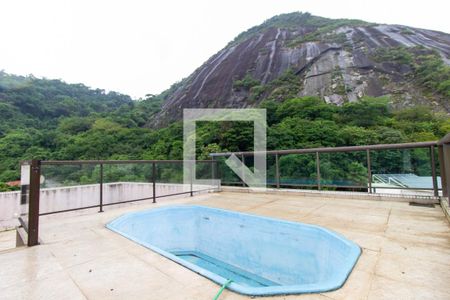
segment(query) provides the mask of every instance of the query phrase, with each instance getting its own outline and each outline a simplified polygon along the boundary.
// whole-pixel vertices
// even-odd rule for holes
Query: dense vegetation
[[[429,94],[435,94],[441,97],[441,101],[444,101],[448,103],[450,95],[450,66],[445,64],[437,52],[423,47],[413,47],[409,48],[405,47],[395,47],[393,48],[378,48],[373,55],[375,61],[383,63],[392,63],[409,67],[410,69],[409,76],[413,82],[420,86]]]
[[[292,69],[288,69],[277,78],[265,84],[262,83],[254,79],[248,74],[242,79],[234,82],[234,88],[237,89],[247,88],[250,92],[248,101],[252,102],[260,102],[263,100],[271,100],[279,102],[294,98],[301,90],[303,86],[303,82],[297,76]]]
[[[164,97],[150,95],[141,101],[131,101],[127,96],[90,89],[82,85],[69,85],[57,80],[16,77],[2,73],[0,77],[0,97],[2,108],[0,144],[0,183],[19,179],[19,162],[30,158],[67,160],[82,159],[182,159],[182,125],[180,121],[158,131],[143,127],[158,110]],[[274,96],[263,102],[260,107],[268,109],[268,149],[305,148],[323,146],[336,146],[435,140],[450,132],[450,121],[447,116],[432,112],[429,108],[420,106],[398,110],[392,110],[388,98],[366,98],[361,101],[338,106],[328,104],[315,97],[292,98],[281,102]],[[211,152],[226,151],[251,150],[253,143],[252,125],[240,122],[202,122],[197,125],[198,157],[206,160]],[[366,170],[364,152],[354,154],[324,155],[321,162],[323,182],[345,180],[354,184],[363,183]],[[427,151],[409,152],[410,161],[405,168],[403,151],[383,152],[374,157],[374,167],[379,172],[415,172],[419,174],[429,172],[426,157]],[[307,183],[315,179],[314,157],[310,155],[287,155],[280,158],[283,180],[301,179]],[[106,172],[109,180],[117,178],[132,180],[146,177],[134,169],[109,168]],[[68,181],[95,182],[99,172],[95,168],[89,171],[71,171],[66,174]],[[248,78],[236,84],[236,88],[255,88],[259,84]],[[161,177],[174,181],[174,172],[166,168]],[[273,176],[273,158],[269,158],[269,175]],[[289,86],[289,73],[283,82]],[[223,175],[232,179],[232,174]]]
[[[253,27],[239,34],[230,44],[234,44],[244,40],[268,28],[297,28],[300,26],[311,28],[307,38],[308,41],[316,40],[318,38],[322,35],[330,32],[342,26],[366,26],[372,24],[361,20],[349,19],[330,19],[312,15],[307,12],[293,12],[272,17],[261,24]]]
[[[38,79],[32,76],[27,77],[11,75],[0,70],[0,183],[19,179],[19,161],[34,158],[48,159],[53,158],[94,158],[98,157],[96,153],[104,152],[102,157],[111,156],[116,153],[129,151],[128,156],[139,150],[135,145],[146,138],[140,133],[149,131],[140,127],[147,123],[153,114],[159,110],[163,95],[158,96],[150,95],[145,99],[133,102],[129,96],[97,89],[91,89],[81,84],[67,84],[59,80]],[[128,148],[118,151],[108,146],[108,142],[115,143],[119,139],[125,142],[121,147]],[[85,143],[84,135],[92,142]],[[119,134],[118,129],[126,129]],[[0,185],[1,190],[6,190],[4,186]],[[145,144],[141,144],[137,147],[145,147]]]
[[[0,117],[2,121],[0,124],[0,137],[11,130],[30,128],[42,129],[57,126],[59,118],[64,117],[84,117],[89,115],[94,112],[100,113],[113,111],[121,106],[132,105],[131,97],[113,92],[106,93],[104,90],[97,89],[93,90],[81,84],[67,84],[59,80],[52,80],[38,79],[31,76],[26,77],[10,75],[0,70]]]

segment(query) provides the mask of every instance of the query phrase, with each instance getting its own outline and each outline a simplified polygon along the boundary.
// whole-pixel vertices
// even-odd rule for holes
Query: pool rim
[[[351,247],[345,263],[347,271],[342,273],[338,280],[323,281],[319,283],[295,285],[287,285],[260,287],[253,287],[245,286],[233,282],[227,286],[228,289],[243,295],[252,296],[265,296],[284,295],[305,294],[327,292],[333,291],[342,287],[355,267],[359,259],[362,252],[361,247],[344,236],[327,228],[317,225],[291,221],[230,210],[201,205],[181,204],[176,205],[168,205],[131,212],[124,213],[110,221],[105,225],[108,229],[134,242],[151,250],[200,275],[209,279],[219,285],[225,284],[228,279],[200,267],[169,252],[144,241],[138,239],[113,227],[113,225],[123,219],[132,216],[142,215],[154,211],[161,211],[175,209],[199,208],[220,211],[220,212],[237,214],[254,218],[258,218],[270,221],[274,221],[297,226],[299,225],[323,231],[345,243]]]

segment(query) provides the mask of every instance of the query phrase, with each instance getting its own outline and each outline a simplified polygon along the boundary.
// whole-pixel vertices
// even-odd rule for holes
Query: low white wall
[[[20,213],[20,191],[15,192],[4,192],[0,193],[0,231],[3,230],[15,227],[18,223],[17,219]]]
[[[90,185],[83,185],[66,187],[48,188],[41,189],[40,200],[40,213],[92,206],[99,204],[100,194],[100,187],[97,183]],[[107,183],[103,185],[103,203],[105,204],[118,202],[122,201],[153,197],[153,188],[152,183],[118,182],[114,183]],[[21,209],[20,200],[20,192],[6,192],[0,194],[0,230],[11,228],[18,224],[17,218],[20,216]],[[190,186],[181,184],[156,183],[156,195],[160,196],[185,192],[190,192]],[[193,190],[202,190],[210,187],[205,186],[195,185]]]

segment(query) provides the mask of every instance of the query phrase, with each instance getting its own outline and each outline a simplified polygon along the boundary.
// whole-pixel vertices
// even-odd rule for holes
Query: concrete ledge
[[[412,195],[386,194],[371,194],[359,192],[328,191],[307,190],[293,189],[279,189],[269,188],[260,191],[254,190],[244,187],[222,186],[222,190],[226,192],[256,193],[275,194],[294,194],[299,196],[316,197],[324,198],[347,199],[372,200],[385,201],[412,202],[427,204],[439,204],[439,197],[430,196]]]
[[[85,185],[80,185],[60,187],[41,188],[40,193],[40,213],[44,213],[99,205],[100,197],[100,184],[87,184]],[[103,184],[103,204],[112,204],[123,201],[146,198],[150,199],[153,195],[153,184],[150,182],[113,182]],[[22,207],[20,203],[20,192],[7,192],[5,193],[0,193],[0,231],[13,229],[19,225],[17,219],[23,212],[26,207]],[[181,193],[189,193],[190,189],[190,184],[174,183],[156,183],[156,196],[167,196],[167,198],[182,197]],[[204,192],[204,190],[212,186],[201,185],[195,184],[192,189]]]

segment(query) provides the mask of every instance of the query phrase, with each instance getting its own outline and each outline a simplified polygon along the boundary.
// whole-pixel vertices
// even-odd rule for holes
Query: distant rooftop
[[[429,189],[433,188],[432,176],[419,176],[415,174],[408,173],[406,174],[373,174],[373,180],[374,182],[397,186],[399,187],[414,188],[419,188],[417,189],[424,188]],[[437,180],[438,188],[441,189],[442,187],[441,182],[441,178],[437,175]]]

